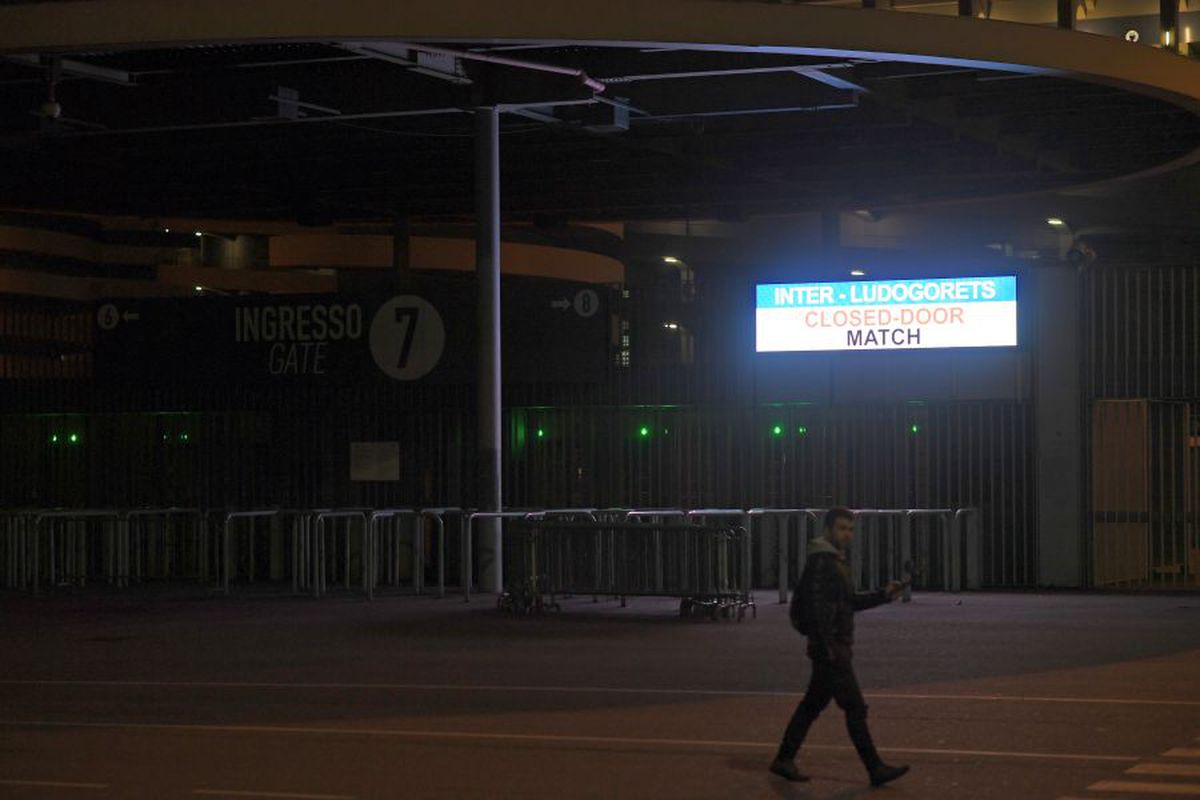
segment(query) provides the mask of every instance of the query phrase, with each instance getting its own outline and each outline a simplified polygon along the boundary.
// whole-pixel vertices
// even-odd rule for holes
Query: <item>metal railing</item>
[[[11,512],[0,516],[0,555],[3,559],[3,587],[7,589],[24,589],[32,585],[33,516],[26,512]]]
[[[136,509],[125,512],[119,533],[123,537],[118,546],[120,556],[124,562],[121,577],[125,582],[132,581],[190,579],[204,581],[210,578],[212,540],[208,535],[205,517],[199,509],[169,507]]]
[[[948,509],[853,509],[857,521],[856,544],[850,548],[851,570],[857,585],[865,589],[879,588],[887,580],[913,573],[923,587],[954,591],[982,588],[982,541],[979,529],[979,511],[974,508]],[[799,522],[795,529],[779,529],[776,547],[779,602],[786,603],[792,575],[798,575],[806,556],[807,542],[820,534],[825,507],[799,509],[752,509],[748,514],[751,519],[778,518]],[[794,555],[790,543],[793,532],[798,542]],[[930,522],[929,530],[918,530],[921,521]]]
[[[497,599],[500,608],[523,614],[559,608],[558,597],[578,595],[607,596],[620,600],[623,607],[629,597],[646,596],[679,598],[681,615],[698,613],[742,619],[747,610],[757,611],[748,578],[749,535],[743,526],[706,520],[707,524],[679,518],[686,515],[667,515],[668,521],[656,522],[634,519],[597,521],[527,515],[510,518],[512,523],[504,528],[506,591]]]
[[[363,593],[369,598],[373,595],[373,583],[371,579],[371,550],[370,527],[368,523],[368,511],[358,510],[324,510],[317,513],[314,520],[313,545],[313,568],[312,593],[314,598],[328,593],[329,552],[327,548],[327,533],[331,532],[336,536],[344,532],[343,549],[343,563],[344,587],[349,592],[352,587],[352,553],[351,546],[352,530],[355,522],[359,522],[360,548],[360,574]],[[339,525],[338,521],[344,521],[345,525]],[[334,523],[327,528],[328,522]]]
[[[231,533],[235,522],[241,520],[254,520],[264,518],[276,518],[282,513],[282,509],[268,509],[264,510],[229,512],[224,515],[220,545],[221,563],[221,593],[228,595],[229,591],[233,568],[231,552]],[[253,583],[255,572],[255,549],[254,544],[255,528],[252,524],[246,527],[249,544],[247,548],[248,558],[248,576]]]
[[[816,509],[780,509],[756,508],[748,511],[747,515],[752,525],[755,520],[769,520],[773,519],[778,521],[776,558],[777,562],[777,577],[780,603],[787,603],[790,584],[790,566],[792,557],[789,553],[789,545],[792,531],[787,527],[790,521],[800,522],[796,537],[798,544],[796,558],[799,563],[804,563],[807,555],[807,545],[808,537],[805,524],[811,521],[812,529],[816,530],[819,523]]]
[[[423,521],[419,512],[414,509],[391,508],[374,511],[368,517],[370,561],[367,566],[370,576],[368,596],[373,598],[375,588],[381,581],[397,587],[401,585],[400,530],[398,524],[410,520],[413,526],[410,547],[413,591],[421,594],[424,574],[423,561],[424,549],[420,526]],[[384,567],[384,575],[380,574],[380,565]],[[382,534],[387,534],[386,540]]]
[[[43,511],[35,516],[33,527],[32,552],[33,565],[32,586],[34,592],[39,591],[40,559],[43,537],[46,545],[48,576],[48,584],[52,587],[56,585],[60,566],[65,582],[75,582],[81,586],[85,584],[94,558],[91,547],[93,534],[98,526],[101,537],[99,559],[104,567],[104,576],[111,584],[122,581],[118,527],[122,516],[118,512],[106,510],[80,510],[76,511]]]
[[[740,576],[740,582],[747,594],[752,587],[753,579],[751,531],[750,518],[747,511],[739,509],[703,508],[688,511],[686,517],[689,522],[699,520],[706,521],[712,519],[737,519],[740,523],[740,529],[744,534],[741,538],[742,546]]]
[[[119,589],[145,581],[212,581],[227,596],[235,581],[289,583],[292,593],[321,597],[329,592],[333,570],[347,592],[357,588],[369,599],[385,585],[426,594],[428,581],[436,580],[436,595],[444,598],[453,556],[450,525],[461,524],[458,536],[458,585],[467,603],[476,589],[477,534],[482,520],[501,520],[501,537],[488,590],[499,596],[505,594],[505,548],[518,580],[530,580],[526,594],[545,588],[546,597],[575,594],[618,597],[698,592],[708,578],[739,593],[774,584],[782,601],[805,560],[808,541],[819,533],[824,508],[758,508],[638,509],[588,508],[535,509],[482,512],[452,507],[435,508],[202,510],[185,508],[139,509],[31,509],[0,512],[0,572],[3,588],[33,591],[68,583],[81,586],[97,579]],[[956,591],[981,588],[983,581],[981,516],[976,508],[858,509],[858,539],[849,556],[856,582],[869,589],[906,572],[915,573],[918,587]],[[269,524],[270,569],[258,562],[264,520]],[[710,530],[724,531],[724,540],[705,539]]]
[[[476,520],[498,520],[527,518],[531,512],[523,511],[476,512],[469,513],[467,526],[463,529],[461,546],[462,562],[462,573],[461,580],[464,602],[470,602],[471,588],[473,580],[473,553],[475,526]],[[494,561],[493,590],[498,595],[503,594],[503,568],[501,547],[497,547],[494,552]],[[503,536],[501,528],[501,542]]]

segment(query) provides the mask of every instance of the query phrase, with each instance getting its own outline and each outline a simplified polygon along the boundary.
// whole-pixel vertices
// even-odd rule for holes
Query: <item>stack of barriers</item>
[[[460,510],[452,508],[420,509],[329,508],[300,510],[270,509],[225,513],[220,548],[222,556],[222,592],[229,594],[231,580],[241,574],[250,583],[262,572],[255,565],[256,541],[263,533],[271,542],[273,568],[270,577],[277,579],[290,573],[292,594],[307,593],[316,598],[327,595],[337,577],[347,593],[357,591],[370,600],[381,587],[406,588],[419,595],[425,592],[426,561],[432,557],[436,565],[437,595],[445,596],[446,553],[445,542],[445,515]],[[434,546],[429,547],[428,529],[435,531]]]
[[[321,597],[339,589],[371,598],[379,591],[445,596],[447,576],[457,575],[466,601],[473,589],[477,533],[497,536],[479,551],[490,559],[488,589],[498,595],[501,607],[520,615],[561,609],[560,598],[575,595],[617,598],[623,606],[631,596],[677,597],[681,614],[741,619],[755,608],[751,587],[777,586],[781,603],[803,567],[809,539],[819,534],[824,508],[694,509],[562,509],[486,512],[449,508],[203,510],[174,507],[126,509],[0,509],[0,589],[31,591],[102,584],[118,589],[145,583],[190,583],[216,587],[223,594],[252,587]],[[858,535],[849,557],[857,585],[873,589],[896,577],[910,576],[914,588],[959,591],[983,587],[983,541],[977,508],[857,509]]]
[[[853,509],[857,522],[855,542],[850,551],[850,567],[857,586],[863,589],[876,589],[897,577],[910,579],[914,588],[950,591],[975,590],[983,587],[980,515],[978,508],[932,508],[886,509]],[[751,509],[748,514],[763,544],[773,537],[776,546],[775,561],[778,571],[779,603],[786,603],[789,590],[803,569],[809,540],[821,534],[825,508],[771,509]]]
[[[43,509],[0,513],[0,559],[4,563],[2,587],[38,592],[44,587],[85,586],[90,582],[102,582],[118,588],[151,581],[206,580],[212,575],[213,563],[206,518],[198,509],[172,508],[128,509]]]
[[[437,596],[444,598],[448,560],[446,528],[465,513],[457,508],[409,509],[366,509],[362,508],[213,510],[173,507],[122,509],[0,509],[0,589],[37,592],[64,587],[82,588],[98,582],[121,590],[136,584],[196,584],[213,587],[222,595],[251,586],[270,593],[286,586],[295,595],[325,596],[339,585],[347,592],[359,592],[369,599],[381,588],[423,594],[435,580]]]
[[[680,616],[702,615],[710,619],[744,619],[746,612],[757,613],[750,583],[751,538],[741,519],[744,512],[629,511],[574,509],[517,514],[502,518],[508,522],[503,539],[507,581],[497,603],[500,608],[522,616],[562,608],[558,598],[580,595],[614,598],[624,607],[629,596],[680,598]]]

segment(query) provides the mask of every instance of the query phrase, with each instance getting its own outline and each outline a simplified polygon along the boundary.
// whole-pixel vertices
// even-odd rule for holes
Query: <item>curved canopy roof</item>
[[[1200,145],[1200,63],[1140,45],[1048,28],[950,17],[715,0],[632,0],[605,3],[603,17],[581,13],[579,4],[508,0],[371,1],[158,3],[129,0],[84,0],[0,6],[0,204],[141,214],[312,219],[453,218],[472,212],[472,107],[502,107],[503,205],[509,218],[728,217],[822,207],[851,208],[1028,192],[1098,182],[1192,162]]]

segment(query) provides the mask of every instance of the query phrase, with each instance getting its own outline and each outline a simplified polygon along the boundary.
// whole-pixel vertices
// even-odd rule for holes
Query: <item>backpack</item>
[[[804,605],[802,601],[803,595],[800,584],[797,584],[792,594],[789,609],[789,616],[792,627],[798,632],[805,636],[809,636],[809,630],[808,621],[804,612]]]

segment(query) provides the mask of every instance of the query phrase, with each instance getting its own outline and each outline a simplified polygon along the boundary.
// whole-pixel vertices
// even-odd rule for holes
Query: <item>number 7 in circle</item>
[[[406,323],[402,334],[403,338],[397,365],[398,370],[406,368],[411,353],[419,316],[419,308],[411,306],[406,307],[396,307],[395,312],[396,323]]]

